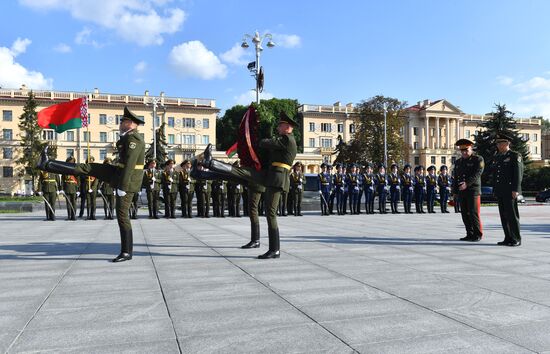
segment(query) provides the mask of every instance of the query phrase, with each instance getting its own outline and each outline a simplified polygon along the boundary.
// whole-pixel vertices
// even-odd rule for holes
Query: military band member
[[[304,175],[302,172],[302,165],[300,162],[296,162],[293,167],[293,170],[290,176],[290,191],[292,203],[291,209],[294,216],[302,216],[301,207],[303,196],[303,192],[306,184],[306,180]]]
[[[179,189],[181,205],[182,213],[182,218],[192,218],[192,201],[195,188],[195,182],[190,175],[191,163],[189,160],[184,160],[179,166],[183,168],[179,173]]]
[[[60,182],[57,174],[51,173],[45,171],[41,171],[40,174],[38,184],[37,194],[43,197],[45,202],[46,220],[44,221],[56,221],[55,210],[55,205],[59,191]]]
[[[385,166],[382,164],[380,164],[378,172],[375,176],[375,180],[376,190],[378,195],[379,201],[379,210],[380,214],[387,214],[386,207],[386,201],[388,189],[388,179],[385,170]]]
[[[437,187],[437,178],[435,174],[436,167],[432,165],[428,167],[428,174],[426,177],[426,189],[427,205],[428,213],[435,213],[434,207],[435,203]]]
[[[424,175],[424,167],[420,165],[421,166],[416,166],[414,170],[415,174],[414,181],[414,191],[415,201],[416,213],[425,213],[424,208],[424,201],[426,193],[426,178]]]
[[[66,198],[67,208],[67,220],[76,220],[76,209],[77,207],[76,202],[76,198],[80,195],[79,188],[79,178],[73,175],[62,175],[63,187],[63,192]],[[71,156],[65,161],[69,163],[74,163],[76,162],[75,158]]]
[[[523,165],[522,158],[520,154],[510,149],[511,138],[502,133],[496,136],[497,153],[493,167],[493,192],[497,197],[500,217],[505,236],[503,241],[498,242],[499,245],[514,247],[521,245],[520,225],[519,221],[520,217],[517,203],[517,199],[521,192],[521,186],[523,174]]]
[[[335,196],[336,203],[337,215],[343,215],[344,190],[344,186],[346,182],[345,175],[341,172],[343,171],[342,166],[339,162],[336,166],[336,173],[332,177],[333,192]]]
[[[104,212],[105,216],[104,219],[109,220],[113,220],[113,215],[115,203],[114,189],[111,186],[107,181],[100,181],[99,190],[103,196],[103,202]],[[106,158],[103,163],[106,164],[111,164],[112,160],[110,158]]]
[[[128,215],[129,206],[135,192],[140,191],[143,175],[143,165],[145,146],[143,139],[136,129],[139,124],[144,124],[143,120],[131,112],[125,107],[123,116],[120,122],[120,138],[116,144],[118,155],[118,162],[113,165],[92,163],[88,164],[76,164],[52,160],[48,160],[47,149],[43,150],[38,167],[42,170],[69,175],[93,175],[102,180],[111,182],[116,191],[117,196],[116,207],[117,220],[120,229],[121,243],[121,252],[112,262],[120,262],[132,259],[133,247],[133,235],[130,221]]]
[[[357,208],[357,204],[359,195],[359,180],[357,172],[357,164],[351,164],[350,169],[350,173],[347,174],[346,179],[348,191],[348,197],[350,209],[351,215],[358,214]]]
[[[398,168],[397,164],[391,164],[391,172],[389,176],[390,194],[390,201],[392,214],[399,214],[398,206],[400,199],[401,180],[398,172]]]
[[[447,205],[449,197],[450,191],[451,182],[448,173],[448,169],[446,165],[442,165],[440,168],[440,173],[438,177],[438,182],[440,199],[441,213],[450,213],[447,209]]]
[[[321,166],[321,171],[318,175],[318,183],[320,199],[321,209],[321,215],[329,215],[329,207],[328,203],[331,187],[331,177],[327,170],[327,164],[322,162]]]
[[[159,198],[161,186],[161,176],[162,172],[156,168],[156,160],[148,160],[147,169],[144,171],[142,187],[144,187],[146,191],[149,215],[149,219],[159,219],[158,212],[159,212],[158,207]]]
[[[473,153],[473,142],[467,139],[460,139],[455,144],[460,149],[461,157],[456,160],[453,172],[453,178],[452,191],[454,195],[459,195],[461,206],[461,213],[466,232],[466,236],[459,240],[465,241],[476,242],[482,240],[483,232],[480,215],[481,176],[484,169],[484,161],[482,157]]]
[[[363,187],[365,195],[365,209],[367,214],[374,214],[374,210],[375,188],[375,181],[372,164],[367,163],[365,172],[362,177]]]
[[[212,191],[211,193],[212,197],[212,201],[213,213],[214,217],[225,217],[224,213],[226,196],[227,184],[224,180],[218,179],[212,181],[211,187]]]
[[[403,172],[401,179],[401,188],[403,195],[403,201],[404,209],[406,214],[412,214],[411,208],[414,190],[414,184],[413,177],[411,174],[411,165],[407,163],[404,167]]]
[[[163,192],[163,196],[165,205],[165,218],[176,218],[175,214],[176,206],[176,202],[178,190],[178,185],[179,179],[178,172],[174,168],[175,161],[171,159],[168,159],[165,164],[164,170],[161,175],[161,183]]]

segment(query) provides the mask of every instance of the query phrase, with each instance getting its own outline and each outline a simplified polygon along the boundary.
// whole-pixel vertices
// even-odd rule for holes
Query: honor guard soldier
[[[336,203],[337,215],[342,215],[343,213],[344,191],[345,177],[342,171],[342,166],[339,162],[336,166],[336,173],[332,177],[333,190],[334,192]]]
[[[164,170],[161,176],[161,183],[163,192],[163,196],[165,205],[165,218],[176,218],[175,213],[179,179],[178,172],[174,168],[175,161],[169,158],[165,163]]]
[[[434,207],[435,203],[437,187],[437,178],[435,174],[436,167],[432,165],[427,168],[428,174],[426,177],[426,189],[427,205],[428,213],[435,213]]]
[[[357,165],[357,174],[359,191],[356,204],[356,210],[357,214],[361,214],[361,207],[362,199],[364,191],[363,186],[363,179],[362,166],[358,164]]]
[[[502,133],[497,135],[495,140],[498,151],[493,164],[493,193],[497,197],[500,217],[505,236],[503,241],[498,242],[498,245],[514,247],[521,245],[520,225],[519,220],[520,219],[517,202],[517,199],[521,192],[521,186],[523,174],[523,165],[522,158],[520,154],[510,149],[510,144],[512,140],[508,135]]]
[[[99,181],[97,177],[89,175],[84,178],[85,182],[86,194],[86,200],[87,220],[96,220],[95,213],[96,215],[96,204]],[[88,164],[92,164],[95,160],[93,156],[90,156],[87,161]]]
[[[391,164],[391,172],[389,176],[390,194],[390,198],[391,208],[392,214],[399,214],[398,206],[400,199],[401,180],[398,172],[398,168],[397,164]]]
[[[191,163],[189,160],[184,160],[180,165],[182,169],[179,173],[179,189],[181,205],[182,215],[183,218],[192,218],[192,202],[195,186],[195,182],[190,175]]]
[[[302,216],[301,207],[303,196],[303,192],[306,184],[306,180],[304,175],[302,171],[302,165],[300,162],[296,162],[293,167],[293,170],[290,176],[290,189],[292,197],[292,204],[291,209],[294,216]]]
[[[197,201],[197,216],[204,218],[209,218],[211,190],[211,185],[212,181],[203,179],[196,179],[195,184],[195,190]]]
[[[405,214],[412,214],[411,208],[414,191],[414,185],[413,176],[411,176],[411,165],[407,164],[403,168],[403,173],[401,176],[401,191],[403,194],[403,207],[405,210]]]
[[[60,180],[56,174],[47,172],[42,170],[39,177],[38,185],[37,194],[42,197],[45,203],[46,217],[46,221],[56,221],[55,212],[55,205],[59,191]]]
[[[287,206],[288,192],[281,192],[281,196],[279,200],[278,211],[278,215],[281,216],[287,216]]]
[[[365,206],[366,214],[374,214],[374,208],[375,190],[373,170],[372,164],[367,163],[365,171],[362,176],[362,180],[365,197]]]
[[[378,195],[379,201],[379,208],[380,214],[387,214],[386,207],[386,201],[388,189],[388,181],[387,176],[385,171],[385,167],[382,163],[379,166],[378,172],[375,176],[375,180],[376,190]]]
[[[80,194],[79,189],[79,180],[76,176],[72,175],[62,175],[63,187],[63,192],[65,196],[67,205],[67,220],[76,220],[76,197]],[[69,163],[74,163],[76,162],[75,158],[71,156],[65,161]]]
[[[467,139],[460,139],[455,144],[460,149],[461,157],[456,160],[453,172],[453,178],[452,191],[454,195],[459,195],[461,206],[461,213],[466,232],[466,236],[459,240],[465,241],[476,242],[481,240],[483,235],[482,225],[480,217],[481,176],[484,169],[484,161],[482,157],[473,153],[473,142]]]
[[[327,171],[330,177],[331,184],[331,188],[328,200],[328,205],[329,213],[330,215],[334,214],[335,191],[334,189],[333,180],[333,176],[335,172],[335,167],[334,169],[332,164],[327,164]]]
[[[348,185],[347,181],[348,169],[346,165],[344,163],[342,172],[344,176],[344,185],[343,202],[343,206],[342,204],[343,209],[342,214],[345,215],[347,214],[348,196]]]
[[[147,164],[147,168],[144,173],[143,178],[143,182],[142,186],[146,191],[149,215],[149,219],[159,219],[158,212],[158,205],[161,186],[161,171],[156,168],[156,160],[149,160]]]
[[[212,199],[213,213],[214,217],[225,217],[224,212],[225,208],[225,204],[227,189],[227,183],[223,180],[213,180],[211,185],[212,191]]]
[[[102,196],[103,201],[104,213],[105,217],[103,218],[106,220],[113,220],[113,214],[115,203],[114,189],[111,186],[107,181],[100,181],[99,187],[99,191]],[[110,158],[106,158],[103,162],[105,164],[112,164],[112,160]]]
[[[424,167],[420,165],[421,166],[416,166],[414,170],[415,174],[414,183],[414,193],[415,201],[416,213],[425,213],[423,206],[424,201],[426,193],[426,179],[424,175]]]
[[[318,175],[318,182],[320,199],[321,207],[321,215],[329,215],[329,207],[328,203],[331,187],[330,175],[327,171],[327,164],[322,162],[321,166],[321,171]]]
[[[228,191],[228,208],[229,216],[234,217],[241,217],[240,210],[241,194],[244,198],[244,193],[248,190],[244,188],[239,182],[235,181],[228,181],[227,185]],[[247,197],[245,201],[243,197],[243,207],[246,211],[247,208],[248,199]],[[239,168],[239,161],[235,161],[232,165]],[[245,214],[248,217],[248,212],[247,210]]]
[[[440,168],[440,173],[437,181],[439,187],[440,203],[442,213],[450,213],[447,209],[447,205],[449,197],[450,191],[451,182],[448,173],[448,169],[446,165],[442,165]]]
[[[350,173],[347,174],[346,179],[348,190],[348,197],[350,209],[351,215],[358,214],[357,209],[357,205],[359,194],[359,180],[357,172],[357,165],[354,163],[350,165]]]
[[[83,164],[76,164],[47,159],[47,148],[42,153],[38,167],[43,170],[57,173],[73,175],[90,175],[95,176],[102,180],[109,181],[116,190],[117,197],[116,206],[117,221],[120,229],[121,245],[121,252],[112,262],[120,262],[132,259],[133,245],[133,235],[130,221],[128,215],[129,206],[135,192],[140,191],[143,175],[143,165],[145,146],[143,139],[136,129],[139,124],[144,124],[143,120],[131,112],[125,106],[119,129],[120,137],[116,144],[116,149],[118,153],[117,163],[112,165],[95,163]]]

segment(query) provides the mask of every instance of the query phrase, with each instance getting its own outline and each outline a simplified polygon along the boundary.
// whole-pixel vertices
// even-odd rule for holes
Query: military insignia
[[[510,162],[510,158],[509,157],[505,159],[504,158],[503,162]]]
[[[129,145],[130,150],[131,149],[135,149],[136,147],[136,143],[135,142],[131,142]]]
[[[485,164],[484,161],[481,161],[480,163],[480,167],[483,168],[484,168]]]
[[[517,157],[518,162],[521,162],[522,160],[522,156],[518,154]]]

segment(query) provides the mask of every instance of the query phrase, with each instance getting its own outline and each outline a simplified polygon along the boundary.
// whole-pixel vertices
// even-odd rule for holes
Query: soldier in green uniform
[[[181,205],[182,215],[183,218],[192,218],[192,202],[195,185],[195,182],[190,175],[190,171],[191,163],[189,160],[184,160],[179,166],[183,168],[179,173],[179,189]]]
[[[305,177],[302,171],[302,165],[300,162],[296,162],[293,167],[293,170],[290,176],[290,192],[292,203],[291,209],[294,216],[302,216],[301,207],[303,196],[303,192],[305,187],[306,181]]]
[[[265,199],[266,213],[267,217],[269,241],[269,251],[257,257],[261,259],[276,258],[280,258],[280,247],[279,230],[277,222],[277,208],[282,191],[288,191],[290,186],[290,181],[289,176],[291,167],[297,152],[297,146],[293,134],[293,128],[297,126],[296,122],[288,117],[284,112],[281,112],[280,119],[278,125],[278,136],[270,139],[262,139],[259,143],[259,147],[269,151],[269,165],[266,172],[247,167],[237,167],[212,159],[211,147],[210,143],[204,153],[204,157],[200,164],[211,170],[228,176],[229,178],[246,181],[266,186]]]
[[[113,220],[113,212],[115,203],[115,199],[114,190],[110,184],[106,181],[101,181],[100,183],[99,190],[103,197],[103,203],[104,211],[106,220]],[[106,158],[103,162],[105,164],[112,164],[112,160],[110,158]]]
[[[523,174],[523,165],[522,158],[520,154],[510,149],[511,138],[503,133],[497,135],[495,140],[498,151],[493,166],[493,192],[498,199],[498,204],[501,221],[505,236],[504,240],[497,243],[500,245],[515,247],[521,245],[521,241],[518,205],[517,204],[517,198],[521,192],[521,186]]]
[[[481,156],[473,153],[473,142],[467,139],[460,139],[454,144],[460,148],[461,157],[456,160],[453,172],[453,178],[452,191],[455,196],[459,195],[461,206],[461,214],[466,230],[466,236],[460,239],[462,241],[477,242],[481,240],[483,235],[483,230],[480,215],[481,176],[484,169],[484,161]]]
[[[234,217],[240,217],[240,202],[243,186],[241,186],[239,182],[229,181],[227,183],[227,188],[228,212],[229,216]],[[239,161],[234,161],[233,166],[239,167]],[[244,206],[246,207],[246,203]]]
[[[197,178],[195,184],[195,190],[197,202],[197,216],[205,218],[209,218],[210,207],[211,187],[212,181],[204,179]]]
[[[116,144],[118,155],[118,162],[112,165],[95,163],[85,164],[76,164],[53,160],[49,160],[47,154],[47,147],[42,154],[37,168],[51,172],[72,175],[91,175],[105,181],[109,181],[116,190],[117,197],[116,206],[117,221],[120,229],[121,243],[121,252],[112,262],[120,262],[132,259],[133,245],[133,235],[130,220],[128,216],[129,207],[134,194],[140,190],[142,182],[145,145],[143,139],[137,131],[138,124],[144,124],[143,120],[131,112],[125,107],[123,116],[120,122],[120,138]]]
[[[227,184],[224,180],[216,179],[212,181],[211,187],[212,191],[211,193],[212,201],[213,213],[214,217],[225,217],[224,214],[226,195]]]
[[[85,186],[86,190],[85,189],[86,197],[86,208],[87,216],[86,220],[96,220],[95,213],[96,215],[96,204],[97,194],[99,183],[97,177],[91,175],[87,175],[84,179]],[[90,156],[87,160],[87,164],[92,164],[95,160],[93,156]]]
[[[138,200],[141,195],[141,191],[140,191],[136,193],[135,193],[132,199],[129,210],[129,214],[131,219],[137,219],[138,207]]]
[[[59,191],[60,182],[58,177],[56,174],[47,172],[42,170],[39,177],[38,185],[37,194],[43,197],[45,202],[46,217],[46,221],[55,221],[55,205]]]
[[[158,214],[158,203],[160,191],[161,179],[161,172],[156,167],[156,160],[150,160],[147,164],[147,169],[144,171],[142,187],[146,188],[149,215],[149,219],[159,219]]]
[[[178,191],[178,185],[179,179],[178,172],[174,168],[175,160],[170,159],[165,162],[164,170],[161,175],[161,183],[163,192],[163,196],[165,205],[165,218],[176,218],[175,213],[176,203]]]
[[[80,194],[79,189],[79,180],[76,176],[72,175],[63,175],[62,178],[63,189],[63,193],[66,199],[67,215],[68,215],[67,220],[76,221],[76,197]],[[65,161],[69,163],[74,163],[76,162],[75,158],[71,156]]]

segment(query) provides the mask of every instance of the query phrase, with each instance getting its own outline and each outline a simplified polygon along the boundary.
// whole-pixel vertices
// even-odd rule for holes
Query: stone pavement
[[[119,251],[117,225],[115,221],[44,222],[41,214],[0,214],[0,352],[103,353],[239,353],[243,352],[284,353],[433,353],[521,353],[550,351],[550,206],[521,206],[523,246],[518,248],[495,246],[503,237],[496,207],[482,207],[486,238],[475,244],[455,241],[464,235],[459,214],[323,216],[309,214],[300,218],[292,217],[280,218],[283,256],[277,260],[258,260],[254,257],[267,250],[266,224],[262,218],[262,249],[242,250],[237,247],[248,241],[249,225],[247,218],[150,220],[144,218],[134,221],[135,253],[133,261],[117,264],[108,262]]]

